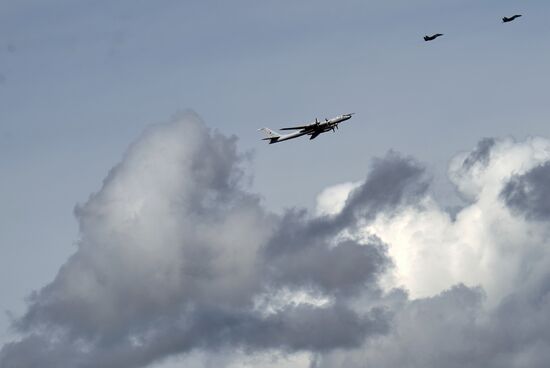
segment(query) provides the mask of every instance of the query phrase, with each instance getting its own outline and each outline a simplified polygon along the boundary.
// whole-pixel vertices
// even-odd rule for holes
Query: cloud
[[[381,213],[391,214],[392,212],[405,206],[414,204],[427,193],[430,182],[429,178],[426,178],[425,168],[410,157],[404,157],[394,152],[390,151],[385,157],[373,159],[372,169],[364,183],[353,190],[346,200],[345,206],[339,214],[343,221],[349,223],[353,215],[369,220]]]
[[[504,187],[501,194],[507,206],[514,210],[524,214],[529,218],[543,221],[550,218],[550,188],[548,185],[550,182],[550,162],[546,162],[538,166],[521,175],[515,175]]]
[[[460,154],[452,160],[449,171],[460,195],[469,200],[453,219],[443,207],[428,195],[419,206],[407,206],[391,214],[382,214],[361,229],[366,236],[378,236],[388,247],[388,253],[396,267],[387,270],[386,288],[400,286],[409,291],[392,304],[393,316],[389,332],[371,339],[361,348],[343,352],[336,351],[316,356],[313,367],[391,367],[402,366],[430,368],[434,367],[546,367],[549,356],[550,336],[547,316],[550,311],[550,258],[547,250],[550,243],[550,233],[541,221],[545,219],[544,189],[548,184],[547,168],[550,161],[550,141],[540,138],[530,138],[523,142],[509,140],[482,140],[473,151]]]
[[[128,150],[121,162],[109,172],[100,190],[74,210],[81,230],[77,251],[63,264],[54,280],[30,296],[27,312],[15,322],[21,339],[4,345],[0,352],[1,367],[146,367],[174,356],[217,356],[216,366],[235,364],[238,354],[225,358],[219,356],[235,350],[246,356],[298,355],[297,364],[315,367],[462,367],[545,367],[548,361],[550,296],[550,234],[543,222],[548,217],[545,195],[549,176],[550,141],[534,137],[522,142],[484,138],[472,151],[459,154],[450,163],[449,176],[464,204],[452,217],[430,193],[430,177],[422,163],[391,151],[384,157],[373,159],[364,180],[329,187],[320,194],[316,214],[297,207],[276,215],[264,207],[260,197],[247,189],[246,156],[238,152],[236,137],[228,137],[207,128],[197,116],[189,112],[168,123],[151,126]],[[310,362],[305,361],[303,354],[310,354]]]
[[[133,367],[146,366],[165,357],[197,350],[213,351],[225,347],[245,348],[253,351],[320,352],[361,346],[366,339],[387,331],[390,314],[381,307],[357,307],[352,300],[368,292],[379,293],[378,279],[391,264],[384,244],[374,237],[362,241],[342,238],[341,233],[365,217],[397,208],[412,200],[424,190],[423,169],[412,160],[393,153],[375,162],[365,182],[358,186],[338,216],[312,216],[306,210],[295,209],[278,216],[263,208],[259,197],[248,192],[244,184],[244,156],[238,152],[235,137],[226,137],[207,128],[195,114],[185,114],[168,123],[153,126],[131,145],[120,163],[109,172],[100,190],[74,210],[80,226],[78,249],[61,268],[53,281],[30,296],[28,310],[15,324],[23,338],[3,346],[0,356],[1,367],[57,366],[90,367]],[[270,306],[269,300],[286,293],[287,297]],[[314,302],[299,302],[298,295],[305,295]],[[390,178],[393,185],[382,185]],[[257,300],[268,300],[263,307]]]
[[[266,248],[270,264],[280,273],[282,278],[290,277],[320,288],[329,293],[344,292],[349,288],[363,287],[368,283],[375,283],[378,277],[390,264],[385,252],[385,246],[375,237],[368,237],[359,243],[348,238],[337,243],[336,247],[331,247],[331,243],[343,232],[352,230],[356,225],[374,219],[379,213],[388,213],[418,202],[425,194],[429,184],[424,168],[411,158],[403,157],[393,152],[382,158],[375,159],[367,177],[364,182],[354,187],[341,206],[341,210],[335,214],[308,218],[306,210],[290,210],[282,216],[279,228],[271,239]],[[281,277],[274,277],[275,281]]]
[[[485,303],[485,295],[481,288],[469,288],[463,285],[457,285],[435,296],[408,301],[404,299],[394,318],[390,332],[370,342],[362,348],[344,352],[331,352],[317,357],[312,367],[321,368],[338,366],[355,367],[373,366],[387,368],[400,366],[433,368],[440,367],[450,368],[469,367],[508,368],[533,367],[542,368],[547,366],[550,355],[548,348],[550,340],[548,313],[550,310],[548,277],[537,284],[510,294],[494,308],[486,308]]]
[[[462,166],[466,170],[470,170],[475,164],[487,165],[489,161],[490,157],[490,153],[496,142],[495,138],[485,138],[479,141],[475,149],[468,153],[468,155],[464,158]]]
[[[388,254],[394,265],[384,276],[384,284],[387,290],[396,287],[404,287],[413,298],[433,296],[459,283],[473,287],[481,285],[487,294],[489,303],[495,302],[520,285],[526,271],[544,252],[547,234],[539,223],[528,221],[518,212],[504,199],[502,192],[514,185],[516,197],[506,197],[518,199],[517,191],[525,186],[532,170],[537,174],[539,188],[544,188],[544,176],[539,173],[550,158],[550,145],[547,139],[533,138],[522,143],[511,140],[483,139],[472,151],[459,154],[450,162],[449,175],[459,195],[467,200],[456,213],[449,213],[445,204],[435,200],[428,191],[420,190],[421,195],[407,197],[415,199],[392,210],[382,210],[371,220],[360,226],[358,239],[378,238],[388,246]],[[338,185],[324,191],[331,194],[333,200],[331,204],[323,197],[323,212],[335,216],[343,212],[342,207],[352,195],[355,184]],[[540,207],[530,207],[529,211],[538,211],[539,217],[545,202],[532,200]],[[543,196],[540,191],[533,188],[532,197]],[[418,179],[415,185],[421,189],[425,180]]]

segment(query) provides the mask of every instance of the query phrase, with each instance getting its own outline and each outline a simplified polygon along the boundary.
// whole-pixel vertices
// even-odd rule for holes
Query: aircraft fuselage
[[[337,129],[339,124],[350,119],[352,116],[352,114],[344,114],[338,116],[331,119],[326,119],[323,121],[318,121],[316,118],[316,121],[308,126],[296,132],[275,137],[271,138],[269,144],[276,143],[292,139],[305,135],[309,135],[313,138],[322,133]]]

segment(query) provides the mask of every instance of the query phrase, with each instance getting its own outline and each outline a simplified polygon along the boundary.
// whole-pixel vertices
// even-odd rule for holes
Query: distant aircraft
[[[511,22],[512,21],[516,19],[517,18],[521,17],[523,15],[517,14],[509,18],[507,17],[503,17],[502,19],[503,23]]]
[[[437,33],[439,34],[435,34],[431,36],[425,35],[424,38],[425,41],[432,41],[441,36],[443,36],[443,34],[441,34]]]
[[[261,131],[267,136],[261,140],[268,140],[270,144],[281,142],[309,134],[311,140],[316,138],[319,134],[331,131],[335,132],[335,129],[338,129],[338,125],[343,122],[350,119],[354,113],[350,113],[348,114],[343,114],[331,119],[327,119],[321,122],[317,119],[313,123],[306,125],[282,128],[279,130],[296,130],[298,131],[288,134],[282,135],[268,128],[262,128],[258,130]]]

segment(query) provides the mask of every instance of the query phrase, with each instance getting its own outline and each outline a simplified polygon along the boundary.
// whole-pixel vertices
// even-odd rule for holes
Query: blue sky
[[[262,194],[267,206],[276,210],[294,206],[312,206],[316,195],[328,185],[362,179],[371,159],[392,149],[426,162],[440,180],[438,192],[443,196],[451,192],[443,178],[450,158],[460,151],[471,149],[481,137],[505,137],[550,136],[548,93],[550,83],[549,2],[541,1],[323,1],[128,1],[9,0],[0,3],[0,202],[0,280],[1,309],[22,312],[25,296],[51,279],[73,249],[79,233],[72,209],[97,190],[109,169],[120,160],[127,147],[147,125],[167,120],[180,111],[192,109],[211,127],[238,137],[240,148],[253,154],[250,164],[254,179],[251,189]],[[334,135],[324,135],[312,142],[303,139],[272,146],[265,145],[256,129],[263,126],[276,127],[355,111],[356,115]],[[518,12],[525,16],[504,26],[499,18]],[[445,37],[425,44],[422,35],[443,32]],[[8,318],[0,318],[0,332],[5,330]]]

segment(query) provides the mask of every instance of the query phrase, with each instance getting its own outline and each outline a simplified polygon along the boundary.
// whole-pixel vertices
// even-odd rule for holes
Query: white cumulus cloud
[[[189,366],[271,366],[283,364],[299,367],[394,367],[433,368],[476,367],[497,368],[546,367],[550,354],[550,256],[550,233],[547,224],[550,213],[550,140],[535,137],[524,141],[484,139],[472,150],[458,155],[450,163],[449,176],[464,204],[451,214],[430,192],[430,174],[415,159],[390,151],[386,156],[372,159],[364,180],[329,187],[318,195],[315,213],[297,207],[277,215],[264,207],[259,197],[242,184],[246,174],[236,139],[211,130],[194,114],[185,114],[168,123],[153,126],[128,148],[124,158],[110,171],[99,190],[74,210],[81,230],[77,250],[59,269],[56,278],[30,296],[27,311],[14,322],[20,338],[3,346],[0,351],[1,368],[54,367],[143,367],[183,363]]]

